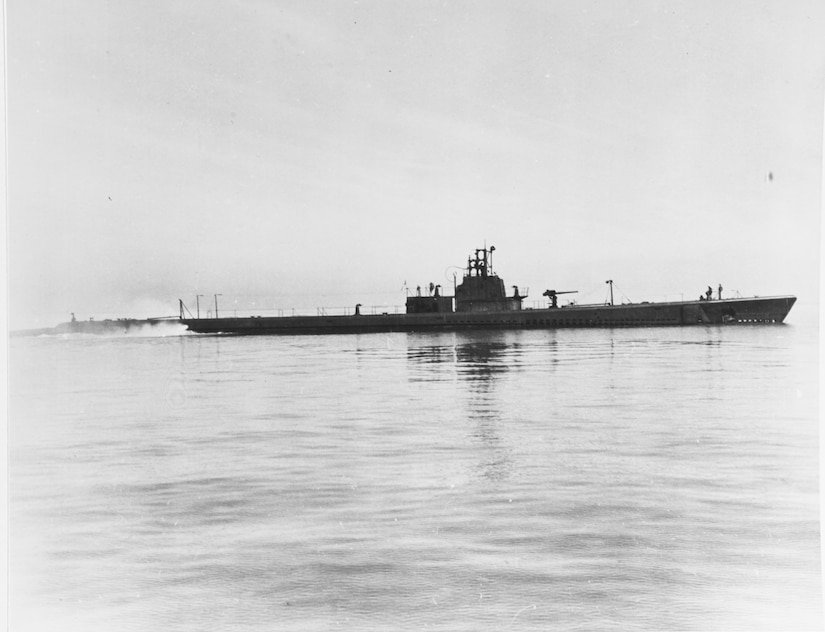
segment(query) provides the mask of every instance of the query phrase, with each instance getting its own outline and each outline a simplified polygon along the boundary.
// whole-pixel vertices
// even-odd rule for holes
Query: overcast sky
[[[403,284],[452,283],[453,266],[461,266],[475,247],[496,245],[495,267],[507,284],[530,287],[531,301],[545,289],[580,290],[582,297],[602,301],[606,278],[632,300],[696,298],[710,283],[744,295],[795,294],[813,306],[818,286],[825,61],[825,4],[819,0],[667,2],[332,0],[320,1],[182,1],[6,0],[10,327],[50,326],[70,318],[176,315],[178,297],[193,306],[196,294],[220,294],[224,308],[402,304]]]

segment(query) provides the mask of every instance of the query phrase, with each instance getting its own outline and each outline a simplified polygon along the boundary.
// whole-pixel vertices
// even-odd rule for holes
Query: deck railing
[[[356,308],[352,306],[340,306],[336,307],[297,308],[243,309],[221,309],[219,313],[220,318],[272,317],[321,316],[351,316],[355,314]],[[380,305],[368,306],[360,305],[360,315],[400,314],[406,311],[405,306],[393,305]],[[212,319],[214,315],[210,309],[205,313],[201,311],[201,319]]]

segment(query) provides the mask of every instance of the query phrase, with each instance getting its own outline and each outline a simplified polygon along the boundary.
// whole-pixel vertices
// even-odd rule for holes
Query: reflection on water
[[[518,334],[504,333],[453,334],[441,335],[436,344],[421,344],[422,340],[413,336],[408,337],[407,359],[412,365],[421,364],[428,369],[434,364],[442,364],[449,368],[458,383],[464,386],[457,394],[465,409],[472,428],[468,434],[484,448],[478,454],[481,460],[476,469],[482,478],[492,481],[500,481],[508,478],[513,469],[512,450],[505,442],[499,427],[503,420],[499,399],[495,393],[496,380],[509,371],[518,371],[522,349],[521,344],[507,339]],[[415,369],[411,374],[411,380],[420,379],[421,371]],[[452,339],[450,344],[444,344],[444,337]]]
[[[460,379],[466,382],[468,387],[466,397],[469,416],[476,426],[471,435],[479,441],[484,448],[479,455],[482,459],[477,468],[480,475],[489,481],[500,481],[508,478],[513,469],[512,450],[503,438],[500,427],[502,422],[501,403],[494,393],[496,380],[507,371],[518,370],[519,358],[519,346],[515,344],[511,346],[499,339],[487,339],[456,344],[456,360]]]

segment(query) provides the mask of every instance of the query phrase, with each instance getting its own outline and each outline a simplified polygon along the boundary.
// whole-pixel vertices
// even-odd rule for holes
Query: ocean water
[[[83,336],[13,338],[10,342],[10,630],[22,630],[781,630],[822,628],[818,467],[817,329],[791,325],[774,326],[277,337],[105,337]]]

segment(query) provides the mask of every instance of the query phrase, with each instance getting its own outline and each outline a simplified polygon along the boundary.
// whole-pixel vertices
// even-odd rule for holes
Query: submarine
[[[528,294],[514,285],[509,296],[503,280],[492,269],[492,257],[496,247],[484,245],[469,256],[461,283],[454,286],[454,296],[442,295],[440,286],[431,286],[425,294],[418,290],[415,295],[407,296],[405,313],[361,314],[359,304],[352,315],[296,315],[194,318],[179,298],[179,320],[189,331],[202,334],[231,335],[279,335],[420,332],[504,329],[539,329],[742,325],[783,323],[797,299],[791,296],[714,299],[710,290],[698,300],[614,304],[612,281],[607,281],[610,286],[610,300],[600,304],[577,304],[559,305],[558,295],[576,293],[576,290],[547,290],[542,294],[549,299],[549,306],[541,308],[525,308],[523,303]]]

